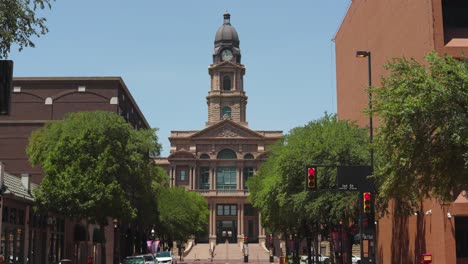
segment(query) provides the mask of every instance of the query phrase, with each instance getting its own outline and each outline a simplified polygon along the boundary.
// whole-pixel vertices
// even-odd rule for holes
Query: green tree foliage
[[[124,220],[134,219],[138,215],[155,221],[156,191],[160,187],[160,183],[165,181],[163,173],[150,163],[149,152],[159,153],[160,148],[154,130],[136,130],[121,117],[109,112],[81,112],[70,114],[63,120],[46,124],[44,127],[33,132],[26,150],[32,164],[42,166],[45,176],[35,194],[36,204],[39,209],[54,211],[71,218],[84,219],[106,226],[108,217]]]
[[[371,91],[375,94],[374,109],[375,113],[381,118],[376,144],[380,161],[376,173],[380,182],[380,200],[385,207],[390,199],[395,198],[400,201],[405,201],[410,208],[423,197],[435,197],[442,200],[451,200],[453,195],[458,195],[460,190],[468,186],[468,60],[458,61],[449,57],[440,57],[433,52],[424,57],[427,63],[421,64],[413,59],[397,58],[384,67],[390,71],[390,75],[383,80],[382,87]]]
[[[48,29],[45,25],[46,19],[43,17],[38,17],[35,12],[39,9],[44,10],[47,6],[50,10],[52,0],[0,0],[0,58],[6,58],[11,48],[12,44],[16,43],[19,47],[20,52],[25,47],[29,46],[34,47],[34,43],[30,40],[31,36],[39,37],[47,33]]]
[[[336,167],[318,167],[317,173],[319,190],[312,193],[305,192],[306,178],[306,166],[310,164],[345,165],[364,165],[369,164],[369,148],[367,130],[345,121],[338,121],[335,115],[326,115],[322,118],[311,122],[304,126],[294,128],[278,142],[269,149],[269,157],[259,170],[256,176],[249,179],[248,184],[250,192],[249,198],[254,206],[259,209],[264,226],[274,232],[297,234],[301,238],[314,236],[320,232],[326,234],[342,220],[347,229],[351,227],[357,218],[357,193],[331,192],[325,190],[336,188]]]
[[[184,241],[192,235],[199,233],[201,233],[206,230],[209,216],[208,205],[206,199],[196,192],[188,192],[182,187],[177,187],[173,188],[163,188],[158,197],[160,217],[160,227],[158,233],[172,240],[177,240]]]

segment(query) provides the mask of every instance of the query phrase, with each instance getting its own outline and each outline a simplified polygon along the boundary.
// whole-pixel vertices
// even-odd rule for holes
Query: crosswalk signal
[[[316,190],[317,188],[317,167],[315,166],[307,166],[307,187],[306,185],[307,190]]]

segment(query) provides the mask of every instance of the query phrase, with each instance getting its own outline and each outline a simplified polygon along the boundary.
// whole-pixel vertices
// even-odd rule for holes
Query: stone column
[[[242,189],[241,185],[242,186],[240,181],[241,179],[241,175],[240,177],[241,173],[241,169],[242,168],[238,167],[236,169],[237,188],[235,189],[240,190]]]
[[[216,243],[216,216],[215,218],[216,212],[216,205],[214,201],[213,200],[210,204],[210,219],[209,234],[210,232],[209,238],[209,242],[212,243]]]
[[[243,173],[244,169],[242,166],[240,169],[240,174],[239,172],[240,177],[239,181],[240,185],[239,189],[242,190],[244,189],[244,178]]]
[[[240,222],[241,234],[245,234],[244,231],[244,203],[241,203],[240,206]]]
[[[172,166],[170,170],[170,187],[173,187],[174,183],[175,173],[175,166]]]
[[[210,189],[215,190],[216,190],[216,168],[211,168],[212,176],[213,176],[212,179],[212,188]]]
[[[189,189],[192,190],[193,190],[193,169],[190,165],[188,172],[189,180]]]
[[[258,216],[258,223],[259,231],[258,229],[259,235],[259,244],[265,244],[266,240],[265,231],[261,224],[261,215],[259,211]]]

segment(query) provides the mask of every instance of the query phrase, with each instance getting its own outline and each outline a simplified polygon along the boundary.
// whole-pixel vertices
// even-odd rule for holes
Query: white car
[[[145,255],[141,255],[137,257],[142,257],[144,258],[145,264],[156,264],[158,263],[155,257],[151,254],[147,254]]]
[[[360,264],[361,262],[361,261],[360,257],[353,255],[352,256],[352,264]]]
[[[177,260],[176,256],[173,255],[171,251],[164,251],[156,254],[156,259],[158,264],[177,264]]]
[[[319,255],[319,263],[328,264],[332,263],[331,262],[330,258],[326,256]],[[301,263],[307,264],[308,262],[308,256],[301,256],[300,260],[300,264]],[[311,256],[312,259],[315,260],[315,256]]]

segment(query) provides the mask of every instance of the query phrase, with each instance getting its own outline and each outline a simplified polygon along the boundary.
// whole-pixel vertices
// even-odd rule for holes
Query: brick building
[[[365,89],[368,85],[368,62],[371,63],[372,83],[379,86],[381,76],[386,74],[382,67],[390,58],[403,56],[421,61],[428,52],[435,50],[441,55],[447,54],[457,58],[465,58],[468,54],[468,2],[463,0],[394,0],[390,1],[378,0],[371,1],[355,0],[350,3],[349,8],[335,37],[336,49],[336,66],[338,113],[339,119],[354,120],[363,126],[368,126],[369,118],[362,112],[368,105],[368,95]],[[387,217],[378,220],[377,229],[377,257],[378,263],[420,263],[420,256],[423,252],[432,254],[434,263],[468,263],[468,196],[465,191],[450,203],[442,204],[434,200],[425,200],[419,214],[403,218]],[[369,51],[372,60],[356,58],[356,51]]]
[[[214,45],[213,62],[208,69],[211,80],[211,88],[207,95],[208,117],[205,128],[191,131],[172,131],[169,139],[171,145],[170,156],[155,161],[169,172],[171,186],[183,186],[188,190],[198,192],[208,200],[210,214],[208,231],[205,236],[196,238],[200,242],[241,242],[243,236],[248,236],[249,242],[264,242],[265,232],[261,225],[258,211],[254,209],[247,199],[248,191],[246,184],[248,178],[254,176],[260,165],[266,158],[266,146],[272,144],[283,136],[281,131],[254,131],[249,128],[246,116],[247,95],[245,95],[243,77],[245,73],[245,67],[241,63],[241,52],[239,46],[239,38],[236,30],[230,23],[230,14],[224,14],[224,23],[216,32]]]
[[[97,244],[101,243],[100,234],[95,227],[90,226],[87,233],[83,225],[55,214],[39,215],[32,212],[33,201],[32,190],[41,182],[43,175],[40,167],[32,167],[25,152],[29,137],[32,131],[41,127],[46,123],[63,119],[67,113],[82,111],[93,111],[98,110],[118,113],[136,128],[150,128],[146,120],[122,79],[118,77],[23,77],[13,79],[13,89],[10,114],[6,116],[0,116],[0,156],[2,176],[3,205],[0,253],[7,259],[18,261],[25,264],[28,258],[30,263],[57,263],[60,259],[69,258],[76,263],[86,263],[86,256],[93,256],[96,262],[102,257]],[[110,224],[106,229],[105,235],[107,239],[106,248],[106,255],[107,263],[112,263],[114,255],[114,228]],[[125,256],[128,251],[125,247],[133,247],[121,242],[120,252]],[[122,227],[119,231],[128,232]]]

